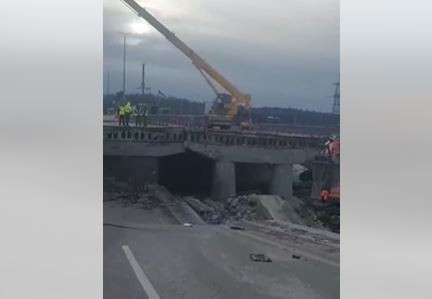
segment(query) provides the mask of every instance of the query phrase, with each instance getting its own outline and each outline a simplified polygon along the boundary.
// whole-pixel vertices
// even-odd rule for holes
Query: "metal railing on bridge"
[[[246,132],[209,131],[193,129],[188,129],[184,127],[151,127],[143,128],[106,126],[103,131],[104,141],[134,142],[155,143],[194,143],[206,145],[232,146],[253,147],[279,149],[286,149],[307,148],[320,149],[323,145],[323,139],[315,137],[294,136]]]

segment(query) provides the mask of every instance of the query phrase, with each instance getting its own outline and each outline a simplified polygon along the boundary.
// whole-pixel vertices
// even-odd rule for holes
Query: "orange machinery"
[[[336,137],[326,143],[326,154],[331,161],[335,163],[340,163],[340,137]],[[340,201],[340,187],[338,186],[336,187],[329,187],[331,188],[326,187],[322,189],[321,194],[321,198],[322,202],[332,202],[339,203]]]

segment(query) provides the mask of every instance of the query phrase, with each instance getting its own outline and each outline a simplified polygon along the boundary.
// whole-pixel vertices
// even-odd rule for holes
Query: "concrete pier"
[[[292,196],[292,178],[293,168],[292,164],[277,164],[273,166],[273,174],[272,179],[270,185],[270,193],[281,196],[287,199]]]
[[[215,160],[214,165],[213,171],[212,194],[212,198],[216,200],[223,200],[231,196],[235,196],[236,192],[235,170],[235,166],[233,162],[222,160]]]

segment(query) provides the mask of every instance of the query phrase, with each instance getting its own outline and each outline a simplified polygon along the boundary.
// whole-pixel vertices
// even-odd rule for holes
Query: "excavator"
[[[181,40],[172,32],[168,29],[145,9],[139,5],[135,0],[121,0],[140,17],[144,19],[165,37],[169,41],[185,55],[190,59],[193,64],[204,78],[216,95],[208,115],[207,122],[208,129],[229,129],[237,127],[241,129],[250,129],[252,125],[251,116],[251,96],[240,91],[221,74]],[[225,92],[220,92],[212,80],[225,90]]]

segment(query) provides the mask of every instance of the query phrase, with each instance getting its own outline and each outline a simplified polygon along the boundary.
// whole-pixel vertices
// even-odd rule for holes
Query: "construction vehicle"
[[[323,188],[320,195],[321,195],[321,201],[324,203],[340,203],[340,187],[334,187],[330,188]]]
[[[208,114],[207,128],[212,128],[229,129],[233,127],[238,126],[243,129],[247,129],[251,127],[251,99],[250,95],[241,92],[230,82],[181,40],[175,34],[169,30],[145,9],[139,5],[135,0],[121,0],[140,17],[144,19],[165,37],[169,41],[185,55],[189,58],[194,65],[204,78],[216,95],[211,108]],[[227,92],[219,92],[215,84],[212,80],[218,84]]]
[[[325,143],[326,149],[326,156],[334,163],[340,163],[340,140],[339,136],[333,136]]]
[[[325,156],[328,161],[333,164],[340,164],[340,140],[339,136],[334,136],[329,139],[325,144],[326,148],[325,152]],[[321,191],[321,201],[327,203],[340,203],[340,186],[324,186]]]

